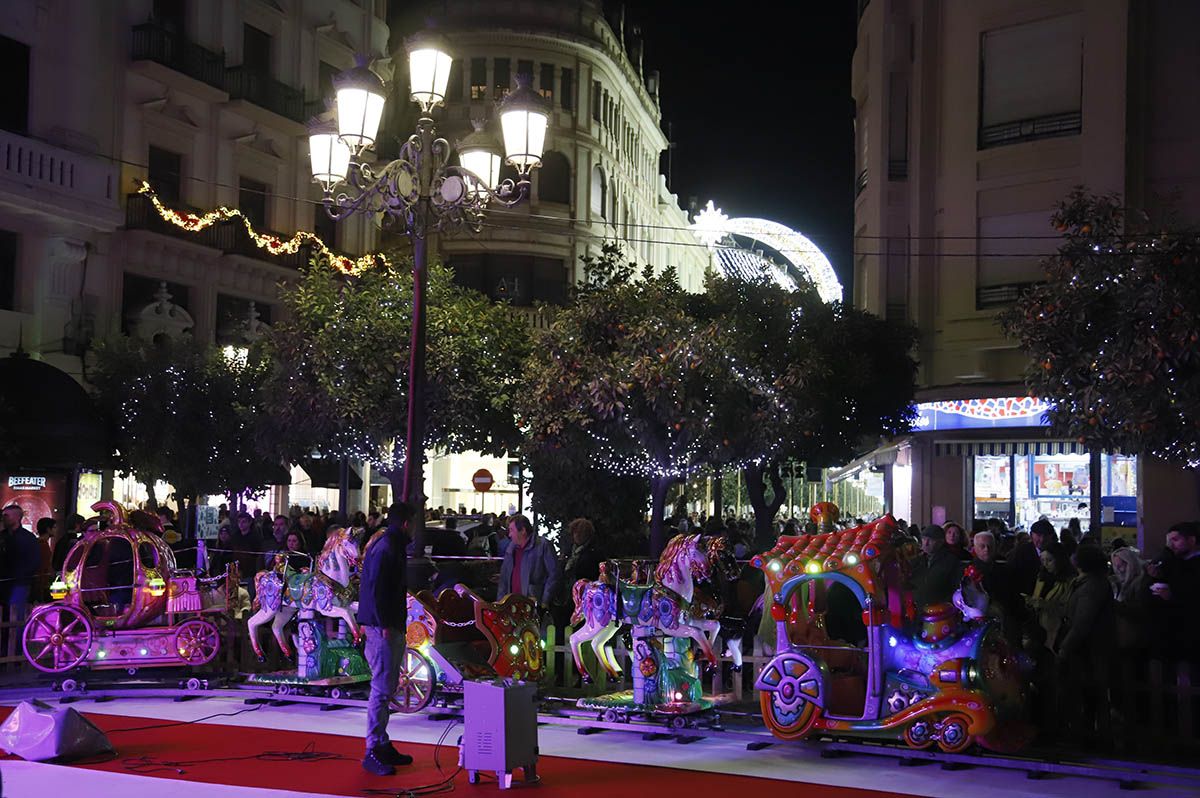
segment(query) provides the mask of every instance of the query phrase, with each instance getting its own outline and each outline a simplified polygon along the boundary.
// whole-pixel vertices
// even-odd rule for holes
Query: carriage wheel
[[[175,650],[181,660],[188,665],[197,666],[207,664],[215,658],[220,646],[220,634],[218,629],[212,622],[202,619],[190,619],[181,624],[176,630],[174,641]]]
[[[69,605],[54,604],[38,607],[26,623],[23,633],[23,641],[26,658],[36,669],[49,673],[60,673],[68,671],[81,663],[89,654],[93,637],[90,623],[81,611]]]
[[[970,720],[964,715],[956,713],[947,716],[937,724],[938,732],[938,746],[944,753],[959,753],[971,745],[973,739],[969,732]]]
[[[927,748],[934,743],[934,724],[927,718],[919,718],[907,726],[903,733],[903,740],[910,747],[918,750]]]
[[[423,709],[433,697],[435,681],[435,672],[433,664],[421,653],[414,649],[406,649],[398,680],[397,688],[391,700],[394,709],[403,713],[414,713]]]
[[[803,739],[822,712],[817,705],[802,698],[796,700],[793,706],[785,707],[777,692],[760,691],[760,708],[764,722],[773,735],[781,739]]]

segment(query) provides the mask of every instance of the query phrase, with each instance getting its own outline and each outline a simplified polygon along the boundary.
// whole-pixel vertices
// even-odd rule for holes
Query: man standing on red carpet
[[[368,542],[363,561],[359,594],[358,620],[366,637],[365,654],[371,673],[366,750],[361,766],[370,773],[383,776],[395,774],[395,766],[412,764],[412,757],[398,752],[392,745],[386,729],[390,715],[389,704],[396,689],[405,647],[406,623],[406,561],[407,531],[414,511],[409,504],[395,503],[389,509],[386,528],[377,532]]]

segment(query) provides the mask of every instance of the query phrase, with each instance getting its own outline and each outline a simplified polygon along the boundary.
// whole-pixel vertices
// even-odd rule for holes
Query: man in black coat
[[[365,635],[365,655],[371,671],[366,752],[362,764],[367,771],[376,775],[393,775],[396,766],[412,764],[413,758],[394,749],[387,733],[390,701],[396,689],[405,646],[406,624],[406,552],[409,524],[413,516],[411,505],[396,503],[389,509],[386,529],[378,532],[369,540],[363,561],[360,581],[358,619]]]
[[[913,597],[919,611],[932,604],[950,602],[961,581],[962,573],[962,565],[955,554],[946,547],[944,529],[940,525],[932,524],[923,528],[921,534],[921,546],[922,554],[917,560],[912,570]]]

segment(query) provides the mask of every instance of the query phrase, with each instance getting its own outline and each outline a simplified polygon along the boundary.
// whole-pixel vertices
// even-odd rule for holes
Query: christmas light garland
[[[147,195],[162,219],[181,229],[194,233],[202,231],[216,224],[240,218],[251,241],[271,255],[294,255],[306,243],[313,245],[318,253],[326,257],[335,268],[347,274],[356,275],[379,264],[387,265],[387,259],[380,253],[364,255],[355,259],[337,253],[330,249],[318,235],[307,231],[298,231],[287,241],[273,235],[257,233],[244,213],[239,209],[222,206],[201,215],[195,213],[177,211],[165,205],[147,182],[143,181],[137,193]]]

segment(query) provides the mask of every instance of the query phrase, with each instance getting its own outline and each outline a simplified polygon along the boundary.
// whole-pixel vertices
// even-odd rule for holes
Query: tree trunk
[[[748,495],[755,514],[755,535],[754,548],[759,552],[775,544],[774,520],[785,499],[785,488],[778,463],[773,461],[766,467],[751,465],[744,469]],[[765,483],[769,478],[773,494],[769,502],[766,498]]]
[[[713,479],[713,488],[712,492],[714,509],[712,515],[714,517],[724,519],[723,484],[723,475],[719,472]]]
[[[677,478],[660,476],[651,478],[651,500],[652,498],[649,543],[650,541],[650,558],[658,559],[666,545],[664,522],[664,517],[667,495],[672,485],[678,482]]]
[[[157,512],[158,506],[153,480],[147,480],[143,482],[147,492],[147,509],[152,512]]]

